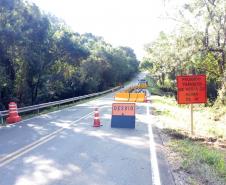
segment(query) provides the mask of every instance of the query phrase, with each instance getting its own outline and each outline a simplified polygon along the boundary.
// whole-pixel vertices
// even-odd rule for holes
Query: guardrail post
[[[1,122],[2,126],[4,123],[3,117],[0,111]]]
[[[40,114],[40,110],[38,108],[37,110],[38,116]]]

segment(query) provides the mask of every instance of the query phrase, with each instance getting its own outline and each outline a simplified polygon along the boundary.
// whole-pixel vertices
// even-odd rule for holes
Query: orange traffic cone
[[[12,123],[15,123],[21,121],[21,117],[18,115],[17,104],[14,102],[10,102],[9,105],[9,118],[8,116],[6,120],[8,124]]]
[[[102,126],[100,123],[99,115],[98,108],[95,108],[94,115],[94,122],[93,127],[98,127]]]

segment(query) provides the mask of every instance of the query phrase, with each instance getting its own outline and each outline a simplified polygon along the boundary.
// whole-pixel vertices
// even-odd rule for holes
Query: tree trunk
[[[40,76],[42,75],[39,74],[38,80],[35,86],[35,90],[33,91],[35,91],[34,96],[34,102],[36,103],[37,98],[38,94],[38,92],[40,81]]]
[[[223,51],[222,54],[222,64],[221,62],[222,70],[222,79],[221,90],[219,92],[219,96],[220,100],[224,106],[225,104],[226,106],[226,77],[225,62],[226,58],[225,51]]]
[[[159,82],[161,86],[162,84],[161,76],[158,76]]]
[[[165,73],[162,73],[161,77],[162,81],[162,84],[164,87],[165,83]]]

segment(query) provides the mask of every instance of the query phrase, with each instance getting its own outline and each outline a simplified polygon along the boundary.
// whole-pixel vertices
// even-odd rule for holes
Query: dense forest
[[[226,105],[226,34],[226,4],[225,0],[191,0],[178,9],[177,8],[174,14],[166,12],[166,19],[176,22],[176,27],[173,33],[167,33],[161,32],[156,40],[150,43],[145,46],[146,55],[142,64],[142,67],[150,72],[156,79],[163,90],[167,90],[176,93],[176,75],[199,74],[207,74],[208,94],[209,102],[212,104],[216,103]],[[170,3],[166,5],[170,6]]]
[[[128,47],[119,47],[115,48],[108,43],[106,43],[102,37],[97,37],[90,33],[80,34],[73,31],[62,21],[55,17],[41,12],[37,6],[22,0],[1,0],[0,3],[0,94],[0,110],[6,109],[9,101],[14,100],[21,106],[29,105],[67,98],[71,97],[104,90],[124,82],[132,77],[138,70],[139,63],[132,49]]]

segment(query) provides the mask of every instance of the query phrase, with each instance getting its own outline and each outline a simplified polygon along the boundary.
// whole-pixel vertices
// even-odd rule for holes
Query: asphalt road
[[[55,112],[43,115],[9,126],[0,128],[0,185],[153,185],[169,185],[173,184],[173,180],[167,164],[161,151],[162,146],[161,141],[152,126],[154,120],[151,114],[151,103],[136,103],[136,129],[114,129],[110,127],[113,98],[113,93],[108,95],[92,101]],[[99,107],[100,117],[102,127],[98,128],[92,127],[93,123],[93,112],[96,107]],[[131,83],[137,83],[136,79]]]

